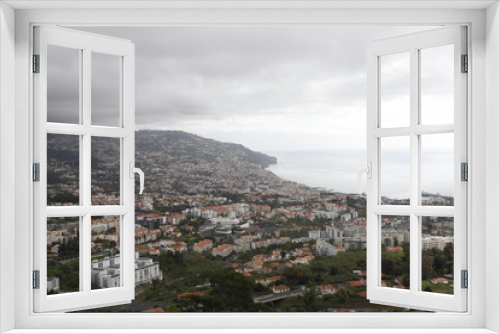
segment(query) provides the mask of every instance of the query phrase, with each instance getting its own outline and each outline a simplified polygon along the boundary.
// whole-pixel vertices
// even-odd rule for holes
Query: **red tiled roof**
[[[348,281],[346,282],[349,286],[354,287],[361,287],[363,286],[362,282],[358,281]]]
[[[165,312],[163,308],[159,307],[157,308],[151,309],[143,311],[141,312],[146,313],[160,313]]]

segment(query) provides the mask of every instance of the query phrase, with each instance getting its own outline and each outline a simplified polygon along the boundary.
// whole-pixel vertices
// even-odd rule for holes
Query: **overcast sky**
[[[210,27],[87,27],[78,29],[132,40],[136,46],[136,123],[138,128],[179,129],[222,140],[242,143],[254,149],[282,150],[290,147],[308,149],[314,148],[327,149],[334,143],[342,143],[343,148],[364,148],[364,139],[360,142],[357,138],[364,137],[366,105],[366,46],[369,41],[429,28],[423,27],[329,27],[325,26],[251,27]],[[106,98],[105,93],[94,98]],[[106,71],[106,65],[97,72]],[[396,88],[400,88],[399,82],[395,81]],[[113,104],[109,101],[98,104]],[[102,118],[109,114],[100,113]]]
[[[268,152],[326,150],[358,150],[362,169],[366,160],[366,44],[373,40],[429,29],[434,27],[345,27],[319,26],[217,27],[205,26],[201,27],[84,27],[72,28],[131,40],[136,45],[136,123],[138,129],[167,129],[182,130],[223,141],[239,143],[258,151]],[[93,74],[98,72],[100,85],[98,94],[93,95],[93,106],[101,106],[102,111],[93,114],[94,124],[111,125],[116,117],[117,68],[112,61],[98,65]],[[407,65],[403,56],[387,65],[386,77],[396,76],[382,85],[388,97],[387,119],[396,119],[404,114],[398,111],[408,98],[404,69]],[[449,77],[426,80],[428,88],[449,81]],[[61,67],[68,58],[53,55],[54,63]],[[53,97],[53,113],[63,113],[64,108],[57,108],[58,99]]]

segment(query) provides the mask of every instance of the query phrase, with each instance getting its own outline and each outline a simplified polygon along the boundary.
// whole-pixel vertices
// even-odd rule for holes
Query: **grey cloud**
[[[424,29],[426,27],[359,27],[293,26],[283,27],[269,26],[265,27],[71,27],[77,29],[132,40],[136,46],[136,119],[138,125],[172,124],[181,117],[190,118],[200,117],[211,118],[222,118],[237,113],[250,115],[270,113],[274,110],[285,110],[291,107],[306,108],[313,104],[322,104],[335,108],[342,105],[357,104],[365,99],[366,43],[372,40]],[[101,115],[103,123],[110,121],[110,95],[105,88],[93,95],[96,105],[102,105],[108,112]],[[103,79],[103,87],[112,87],[111,83]]]

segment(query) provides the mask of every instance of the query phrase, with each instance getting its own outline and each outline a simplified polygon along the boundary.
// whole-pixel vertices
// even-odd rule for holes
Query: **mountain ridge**
[[[160,140],[164,140],[168,141],[167,145],[175,145],[177,144],[190,146],[191,154],[195,153],[206,158],[208,156],[199,149],[207,148],[207,144],[211,144],[213,146],[210,151],[218,155],[222,155],[225,153],[232,153],[252,164],[261,165],[261,168],[266,168],[273,164],[277,164],[277,158],[248,148],[241,144],[232,143],[219,141],[214,139],[204,137],[188,132],[177,130],[138,130],[136,133],[136,151],[147,148],[142,145],[147,136],[153,136]],[[194,146],[198,143],[198,147]],[[170,152],[175,154],[176,152]]]

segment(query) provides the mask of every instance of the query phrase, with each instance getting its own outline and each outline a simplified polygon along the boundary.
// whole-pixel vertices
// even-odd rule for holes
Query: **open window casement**
[[[34,28],[33,76],[34,102],[34,256],[33,287],[35,312],[68,311],[128,303],[134,298],[135,281],[134,272],[134,125],[134,44],[129,41],[56,27],[39,26]]]
[[[368,249],[367,264],[367,298],[373,303],[405,307],[423,310],[452,311],[466,311],[467,290],[462,285],[462,275],[466,274],[467,239],[466,234],[467,210],[467,182],[463,181],[467,160],[466,124],[467,94],[466,27],[447,27],[428,31],[369,42],[367,55],[368,77],[368,131],[367,234]]]

